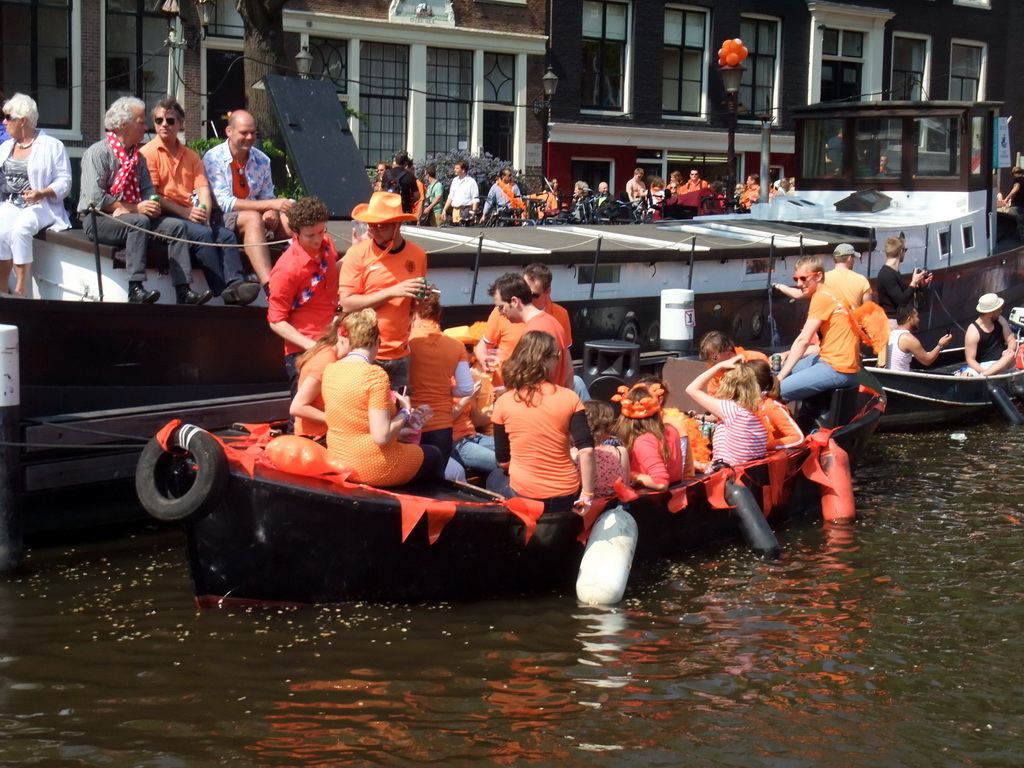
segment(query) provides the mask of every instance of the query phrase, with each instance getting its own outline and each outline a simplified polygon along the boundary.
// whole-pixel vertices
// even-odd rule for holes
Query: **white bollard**
[[[638,529],[634,518],[621,507],[616,507],[601,514],[594,523],[587,546],[582,559],[576,585],[577,598],[582,603],[589,605],[612,605],[621,601],[626,587],[638,536]]]
[[[660,330],[661,349],[692,354],[695,325],[694,291],[687,289],[666,289],[661,292]]]

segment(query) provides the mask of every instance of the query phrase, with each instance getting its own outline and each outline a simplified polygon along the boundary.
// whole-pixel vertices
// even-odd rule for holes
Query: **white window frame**
[[[810,40],[807,103],[816,103],[820,101],[820,86],[823,39],[823,32],[825,28],[864,33],[863,62],[861,86],[864,101],[881,101],[883,76],[883,55],[885,40],[885,25],[896,15],[890,10],[849,6],[823,0],[808,0],[808,9],[810,13]]]
[[[986,43],[979,41],[960,38],[952,38],[950,41],[949,64],[950,79],[952,79],[952,62],[953,46],[958,45],[967,47],[980,48],[981,54],[980,71],[978,81],[978,91],[975,101],[983,101],[985,98],[986,87],[987,59],[988,47]],[[947,87],[947,98],[951,97]]]
[[[931,81],[932,41],[931,36],[908,32],[901,31],[893,33],[892,37],[889,75],[890,81],[890,95],[894,86],[894,76],[893,71],[896,43],[897,38],[921,41],[925,42],[925,52],[924,71],[922,75],[921,91],[923,100],[928,100],[930,95],[928,87]]]
[[[780,122],[780,101],[782,70],[783,48],[782,50],[783,40],[782,34],[783,28],[783,20],[779,17],[755,13],[741,13],[741,21],[746,18],[764,21],[771,21],[776,23],[776,52],[775,70],[773,80],[772,105],[772,117],[771,126],[778,126]],[[758,115],[744,118],[740,118],[739,122],[754,125],[762,125]]]
[[[953,0],[953,5],[957,5],[978,8],[987,10],[991,10],[991,0]]]
[[[698,113],[688,115],[663,112],[663,119],[670,120],[707,123],[708,119],[708,111],[709,67],[711,42],[710,37],[711,15],[709,9],[695,6],[672,4],[666,6],[665,11],[669,10],[690,13],[699,13],[704,17],[703,32],[703,55],[701,65],[701,93]],[[661,76],[664,78],[664,71]]]

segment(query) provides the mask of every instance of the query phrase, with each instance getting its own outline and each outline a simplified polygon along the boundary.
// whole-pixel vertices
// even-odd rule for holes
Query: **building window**
[[[702,114],[704,86],[705,56],[707,41],[707,13],[698,11],[666,9],[665,15],[663,59],[663,111],[672,114],[698,115]]]
[[[436,48],[427,48],[427,106],[426,151],[431,153],[468,148],[471,119],[472,93],[472,61],[473,55],[471,51]]]
[[[108,106],[120,97],[133,96],[143,99],[149,111],[167,94],[167,47],[168,21],[160,11],[160,0],[109,0],[106,6],[106,102]]]
[[[484,83],[484,102],[493,104],[514,105],[515,97],[515,57],[510,54],[497,54],[485,52],[483,69]]]
[[[207,33],[211,36],[241,39],[244,37],[244,23],[234,0],[212,0],[213,14]]]
[[[856,31],[827,28],[823,31],[820,91],[820,101],[824,102],[860,99],[864,60],[864,34]]]
[[[949,99],[955,101],[976,101],[982,98],[981,88],[982,66],[984,50],[982,46],[962,43],[952,43],[951,48]]]
[[[360,48],[360,110],[366,117],[360,133],[360,145],[367,167],[375,165],[378,161],[392,157],[395,152],[406,147],[406,134],[408,107],[407,103],[409,84],[409,46],[363,42]]]
[[[741,37],[748,49],[749,54],[745,64],[747,71],[743,73],[739,95],[742,104],[754,115],[775,115],[775,84],[779,43],[779,23],[773,20],[743,17],[741,21]]]
[[[923,39],[894,36],[893,45],[892,71],[890,89],[890,98],[894,100],[922,100],[925,96],[924,82],[927,57],[927,40]]]
[[[629,5],[601,0],[583,0],[582,37],[583,70],[582,77],[582,104],[583,108],[622,110],[624,102],[624,82]]]
[[[313,79],[327,79],[333,81],[338,93],[343,95],[348,93],[348,42],[344,40],[336,40],[314,37],[310,37],[308,49],[313,58],[311,63],[310,74]]]
[[[0,88],[8,98],[18,92],[32,96],[37,103],[39,111],[39,126],[70,128],[72,117],[71,94],[71,56],[70,31],[72,24],[72,8],[69,0],[3,0],[0,4]]]

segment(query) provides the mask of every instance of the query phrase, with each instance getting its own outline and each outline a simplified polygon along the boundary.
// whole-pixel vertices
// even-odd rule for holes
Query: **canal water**
[[[991,424],[965,432],[876,437],[857,479],[858,523],[838,531],[804,523],[781,532],[782,561],[763,563],[738,546],[720,547],[634,574],[625,602],[614,609],[580,608],[570,594],[438,606],[348,605],[321,608],[196,610],[191,597],[178,532],[154,531],[106,542],[34,549],[29,574],[0,583],[0,766],[272,766],[407,765],[684,766],[1024,766],[1024,514],[1020,476],[1024,431]]]

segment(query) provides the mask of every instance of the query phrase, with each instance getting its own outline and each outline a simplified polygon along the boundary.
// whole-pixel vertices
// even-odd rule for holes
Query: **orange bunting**
[[[687,492],[689,485],[684,485],[670,490],[670,499],[667,507],[669,511],[674,514],[687,507],[688,503],[688,496]]]
[[[178,453],[169,447],[169,441],[179,426],[183,423],[181,419],[174,419],[159,430],[155,437],[165,452],[172,453]]]
[[[590,508],[586,510],[583,516],[583,525],[577,539],[581,544],[586,545],[589,539],[593,526],[597,519],[605,510],[609,501],[608,497],[607,498],[595,499]]]
[[[427,509],[427,500],[423,497],[419,497],[401,494],[398,498],[401,507],[402,541],[404,543]]]
[[[428,529],[428,539],[431,546],[435,543],[446,525],[456,514],[456,504],[453,502],[430,500],[427,505]]]
[[[637,499],[639,497],[636,491],[620,477],[616,479],[613,485],[613,490],[616,497],[620,500],[627,503]]]
[[[727,468],[723,468],[712,474],[705,482],[705,486],[708,500],[712,507],[718,509],[728,509],[733,507],[727,501],[725,497],[725,489],[726,483],[732,476],[732,472]]]
[[[543,502],[531,499],[520,497],[511,497],[504,502],[507,509],[521,519],[526,527],[525,538],[524,543],[528,543],[536,527],[536,520],[543,514],[544,508]]]

